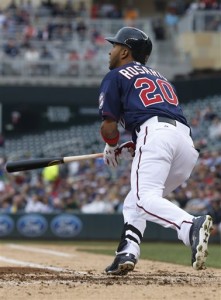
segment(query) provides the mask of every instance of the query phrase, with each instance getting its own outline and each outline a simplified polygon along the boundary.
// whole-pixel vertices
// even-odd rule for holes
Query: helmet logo
[[[129,40],[139,40],[136,38],[131,38],[133,37],[126,39],[125,42],[127,42]]]

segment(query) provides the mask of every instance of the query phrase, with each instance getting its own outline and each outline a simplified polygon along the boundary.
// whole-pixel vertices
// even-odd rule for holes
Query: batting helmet
[[[108,41],[113,44],[113,43],[125,45],[131,49],[132,55],[135,60],[144,64],[145,64],[146,58],[146,57],[150,55],[152,50],[152,43],[150,39],[144,32],[139,29],[132,27],[122,27],[117,33],[114,37],[112,37],[104,38]]]

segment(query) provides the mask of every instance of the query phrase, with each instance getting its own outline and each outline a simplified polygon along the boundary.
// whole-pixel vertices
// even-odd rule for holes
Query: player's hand
[[[121,159],[130,160],[132,160],[135,154],[135,150],[136,146],[135,145],[132,141],[127,141],[129,142],[122,143],[118,148],[116,151],[117,156]]]
[[[110,146],[110,145],[106,143],[106,145],[104,149],[103,156],[104,163],[109,166],[113,167],[117,167],[117,166],[119,162],[119,154],[118,156],[117,151],[119,146],[118,144],[115,146]]]

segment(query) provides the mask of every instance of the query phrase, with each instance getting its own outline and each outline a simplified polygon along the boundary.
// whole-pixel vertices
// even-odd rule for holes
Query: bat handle
[[[93,153],[95,154],[90,154],[75,156],[63,157],[63,162],[66,163],[77,161],[85,160],[90,159],[101,158],[103,157],[103,153]]]

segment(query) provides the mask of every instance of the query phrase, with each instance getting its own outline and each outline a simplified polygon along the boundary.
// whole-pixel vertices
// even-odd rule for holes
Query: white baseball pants
[[[189,214],[165,198],[168,194],[182,184],[189,178],[198,158],[198,152],[194,147],[189,128],[181,123],[176,121],[177,126],[163,122],[158,122],[158,117],[153,117],[145,122],[141,127],[137,137],[136,153],[132,163],[131,178],[131,190],[125,199],[123,211],[124,218],[124,222],[127,222],[135,227],[141,232],[142,236],[146,227],[146,221],[150,221],[158,224],[166,228],[172,228],[176,230],[179,239],[183,241],[185,245],[190,245],[189,238],[189,231],[192,224],[193,216]],[[140,254],[139,246],[135,243],[129,241],[126,250],[134,255],[138,258]],[[135,235],[132,231],[125,234]],[[138,240],[138,236],[133,236]]]

